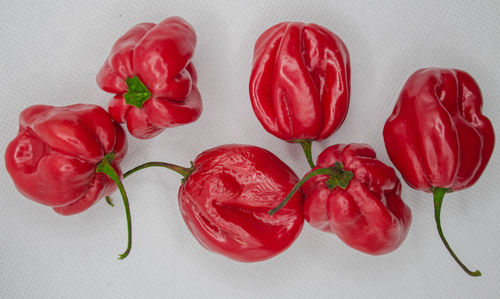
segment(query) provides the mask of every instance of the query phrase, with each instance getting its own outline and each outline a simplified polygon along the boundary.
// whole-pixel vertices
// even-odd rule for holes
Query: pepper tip
[[[479,270],[475,270],[477,271],[470,273],[471,276],[478,277],[482,275],[482,274]]]
[[[126,258],[128,256],[128,252],[126,252],[122,254],[119,254],[118,260],[122,260]]]

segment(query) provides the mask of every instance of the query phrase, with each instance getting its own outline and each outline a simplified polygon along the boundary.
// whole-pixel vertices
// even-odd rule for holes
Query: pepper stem
[[[307,160],[311,168],[311,169],[315,167],[315,165],[312,158],[312,140],[309,140],[304,139],[300,140],[297,140],[293,142],[299,143],[302,147]]]
[[[178,165],[162,162],[147,162],[132,169],[126,172],[123,176],[125,178],[134,173],[140,170],[151,167],[162,167],[167,168],[176,172],[183,176],[182,183],[186,182],[185,181],[194,170],[194,167],[193,162],[189,162],[191,163],[191,167],[190,168],[178,166]]]
[[[466,267],[458,258],[455,254],[446,240],[442,231],[440,217],[441,209],[443,200],[445,193],[449,191],[448,189],[444,188],[434,188],[432,189],[434,200],[435,218],[438,232],[441,239],[447,249],[453,258],[466,273],[472,276],[481,276],[481,272],[477,269],[474,273]]]
[[[114,204],[112,200],[109,196],[106,196],[105,198],[107,203],[112,207],[114,207]]]
[[[315,169],[305,176],[294,186],[290,192],[281,203],[267,213],[270,215],[273,215],[277,212],[288,203],[288,202],[299,189],[303,184],[313,177],[319,175],[329,175],[330,177],[326,182],[326,186],[331,190],[337,187],[344,189],[346,189],[349,183],[353,178],[353,172],[349,170],[345,170],[341,162],[335,162],[333,167]]]
[[[132,233],[131,218],[128,198],[124,187],[121,181],[119,176],[116,171],[112,166],[111,163],[115,156],[115,153],[109,153],[105,155],[102,161],[98,164],[96,169],[96,173],[100,172],[105,174],[114,181],[118,188],[122,196],[123,201],[126,213],[128,234],[128,240],[127,249],[123,253],[119,255],[119,259],[123,259],[128,256],[130,252],[132,244]]]
[[[184,183],[185,181],[194,170],[194,167],[193,162],[189,162],[191,163],[191,167],[189,168],[183,167],[176,165],[168,163],[162,162],[147,162],[132,169],[128,171],[123,174],[123,178],[125,178],[134,173],[140,170],[151,167],[164,167],[172,170],[182,175],[181,183]],[[108,196],[107,195],[106,200],[108,203],[112,203],[112,199]]]
[[[128,104],[135,106],[140,109],[141,109],[144,103],[151,97],[151,93],[146,86],[137,76],[126,79],[126,83],[129,90],[124,94],[125,102]]]

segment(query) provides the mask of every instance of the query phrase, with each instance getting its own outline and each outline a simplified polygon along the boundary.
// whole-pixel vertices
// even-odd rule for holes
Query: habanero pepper
[[[115,121],[126,124],[129,131],[134,137],[142,139],[152,138],[160,133],[166,128],[190,123],[198,119],[202,111],[202,103],[200,94],[197,88],[197,76],[192,60],[196,44],[196,35],[192,26],[180,17],[169,17],[158,24],[150,23],[142,23],[133,27],[121,37],[115,43],[108,58],[97,74],[96,80],[99,87],[105,91],[116,94],[109,104],[109,112]]]
[[[126,212],[128,229],[128,246],[125,252],[120,255],[120,259],[126,258],[131,248],[131,223],[128,199],[124,188],[121,182],[121,172],[119,165],[127,151],[127,140],[122,127],[115,123],[106,111],[99,106],[87,104],[77,104],[63,107],[56,107],[44,105],[37,105],[29,107],[20,113],[18,136],[8,144],[5,154],[6,168],[18,190],[26,197],[36,202],[53,208],[56,213],[63,215],[72,215],[85,211],[101,198],[109,195],[115,191],[118,186],[124,202]]]
[[[304,177],[292,190],[279,206],[268,212],[273,214],[285,205],[290,197],[301,187],[305,197],[304,212],[306,221],[317,229],[335,234],[347,245],[362,252],[373,255],[379,255],[388,253],[398,248],[406,238],[411,222],[411,212],[409,208],[401,199],[401,184],[394,170],[377,159],[374,150],[366,144],[338,144],[326,148],[318,157],[316,167],[307,173]]]
[[[179,206],[183,219],[197,241],[207,250],[221,254],[233,260],[244,262],[256,262],[274,257],[289,247],[301,232],[303,224],[303,197],[299,191],[291,199],[289,204],[274,216],[268,215],[267,211],[278,204],[281,200],[298,181],[298,177],[288,166],[272,153],[262,148],[254,146],[234,144],[219,146],[205,151],[196,157],[190,168],[183,167],[163,162],[147,162],[125,173],[124,177],[148,167],[164,167],[175,171],[183,176],[178,195]]]
[[[479,87],[473,78],[466,72],[454,69],[427,68],[416,71],[406,82],[400,94],[394,110],[386,122],[383,134],[388,155],[405,180],[412,188],[433,193],[436,225],[441,239],[448,251],[465,272],[473,276],[481,276],[479,271],[472,272],[459,260],[447,242],[441,229],[440,213],[445,193],[461,190],[474,184],[483,172],[492,154],[495,139],[492,124],[481,112],[482,98]]]
[[[251,102],[255,113],[259,121],[268,132],[279,138],[288,142],[295,142],[301,144],[312,169],[314,165],[311,153],[311,142],[325,139],[338,129],[345,119],[348,110],[350,90],[350,66],[348,50],[341,39],[336,35],[324,27],[314,24],[306,24],[299,22],[284,22],[267,29],[258,39],[255,43],[253,65],[249,86]]]

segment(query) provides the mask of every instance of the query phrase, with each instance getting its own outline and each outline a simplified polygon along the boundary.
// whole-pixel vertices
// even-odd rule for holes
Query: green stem
[[[112,207],[114,207],[114,204],[112,200],[109,196],[106,196],[105,198],[107,203]]]
[[[183,184],[185,181],[194,170],[194,167],[192,163],[190,168],[183,167],[173,164],[162,162],[147,162],[132,169],[128,171],[123,174],[123,178],[125,178],[134,173],[143,169],[151,167],[162,167],[170,169],[178,173],[183,176],[183,177],[181,181]],[[111,198],[107,195],[106,200],[108,203],[112,202]]]
[[[348,186],[349,182],[353,179],[353,172],[349,170],[344,170],[343,166],[341,162],[336,162],[333,167],[315,169],[305,176],[294,186],[290,192],[281,203],[267,213],[270,215],[273,215],[288,203],[288,202],[299,189],[303,184],[313,177],[319,175],[328,175],[331,177],[325,182],[327,187],[331,190],[337,187],[344,189]]]
[[[453,258],[466,273],[472,276],[481,276],[481,272],[477,269],[474,273],[466,267],[458,258],[455,254],[446,240],[442,231],[440,217],[441,209],[443,200],[445,193],[450,190],[444,188],[433,188],[434,205],[435,211],[435,218],[438,231],[440,237],[445,246]]]
[[[123,177],[125,178],[134,173],[140,170],[151,167],[162,167],[170,169],[178,173],[183,176],[183,179],[187,179],[189,176],[194,170],[193,164],[190,168],[183,167],[173,164],[162,162],[147,162],[132,169],[124,173]]]
[[[132,244],[132,234],[131,217],[128,198],[124,187],[121,181],[119,176],[116,171],[112,166],[111,163],[114,158],[115,154],[113,153],[108,153],[101,162],[97,165],[96,172],[98,173],[100,172],[105,174],[113,180],[117,186],[122,196],[123,201],[126,213],[128,234],[128,242],[127,249],[123,253],[119,255],[119,259],[123,259],[128,256],[130,252]]]
[[[311,169],[315,167],[315,165],[312,158],[312,140],[307,140],[303,139],[305,140],[297,140],[293,142],[299,143],[302,147],[307,160],[311,168]]]

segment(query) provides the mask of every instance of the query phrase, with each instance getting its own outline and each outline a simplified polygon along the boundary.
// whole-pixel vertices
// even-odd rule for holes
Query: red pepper
[[[319,155],[316,166],[299,182],[281,204],[270,212],[272,214],[286,204],[288,198],[301,187],[305,195],[304,212],[306,220],[314,227],[320,230],[336,234],[341,240],[351,247],[368,254],[377,255],[388,253],[398,248],[406,237],[411,223],[411,211],[401,199],[401,184],[393,169],[376,159],[376,154],[372,148],[364,144],[337,144],[327,148]]]
[[[494,134],[492,125],[488,118],[481,114],[482,100],[480,89],[472,77],[464,71],[449,69],[428,68],[416,71],[408,80],[402,90],[393,112],[384,126],[384,140],[390,158],[408,184],[415,189],[433,193],[437,228],[441,238],[453,258],[469,275],[480,276],[480,271],[472,272],[460,262],[449,246],[442,232],[440,221],[440,213],[444,194],[469,187],[477,181],[491,156],[494,145]]]
[[[278,204],[299,179],[288,166],[272,153],[259,147],[246,145],[224,145],[203,152],[195,159],[190,169],[163,162],[148,162],[125,173],[124,178],[141,169],[153,166],[165,167],[173,170],[184,176],[178,195],[179,206],[186,225],[201,245],[207,249],[238,261],[247,262],[261,261],[275,256],[289,247],[298,236],[303,226],[303,198],[300,192],[294,195],[288,206],[274,216],[267,215],[267,211]]]
[[[196,86],[197,80],[195,68],[191,61],[196,43],[196,35],[192,26],[180,17],[169,17],[158,24],[148,23],[142,23],[133,27],[120,38],[115,43],[107,60],[97,74],[97,84],[105,91],[117,94],[109,103],[109,112],[116,122],[122,123],[126,122],[129,132],[134,136],[141,139],[151,138],[159,134],[166,128],[189,123],[198,119],[202,110],[201,96]]]
[[[341,39],[326,28],[313,24],[306,24],[299,22],[284,22],[271,27],[260,36],[255,44],[253,66],[250,82],[250,97],[255,114],[261,123],[268,132],[285,141],[300,143],[303,147],[309,163],[314,168],[311,153],[311,143],[314,139],[318,141],[329,137],[336,130],[340,127],[346,116],[349,104],[350,86],[350,67],[348,51]]]
[[[19,131],[17,137],[8,145],[5,155],[6,166],[9,173],[18,190],[29,199],[52,208],[61,215],[70,215],[82,212],[90,207],[101,198],[109,195],[119,188],[123,198],[126,210],[129,232],[129,242],[127,250],[120,257],[125,258],[130,251],[131,233],[130,213],[126,194],[120,180],[121,172],[119,165],[127,151],[127,143],[125,134],[122,128],[112,120],[108,113],[102,107],[86,104],[77,104],[64,107],[57,107],[42,105],[31,106],[21,113],[19,121]]]

